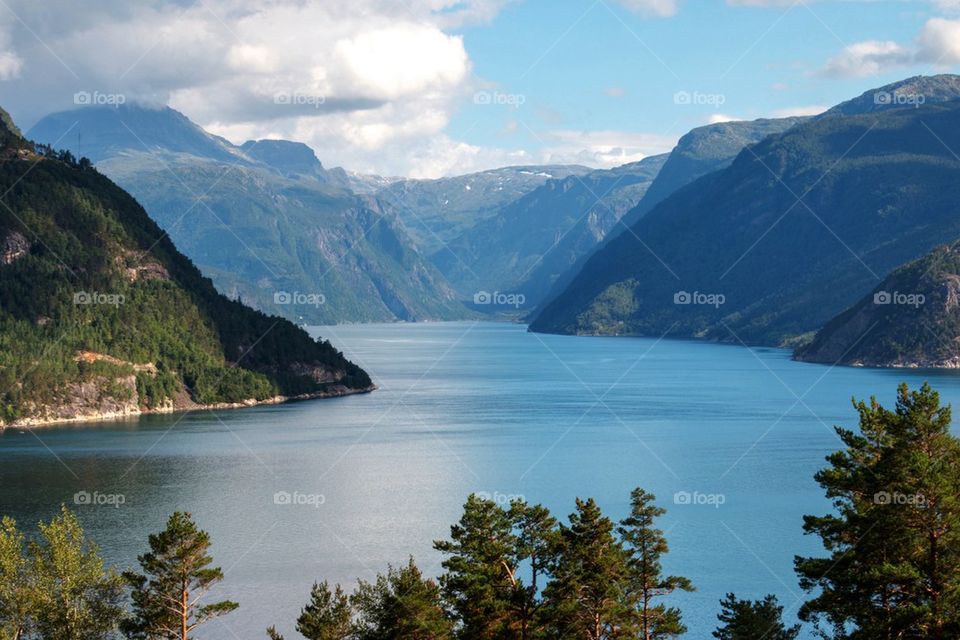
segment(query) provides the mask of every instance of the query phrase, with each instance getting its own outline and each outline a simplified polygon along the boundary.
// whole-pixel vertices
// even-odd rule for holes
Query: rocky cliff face
[[[960,368],[960,242],[934,250],[923,258],[895,270],[871,293],[831,321],[817,333],[811,343],[796,350],[795,358],[803,361],[873,367]]]

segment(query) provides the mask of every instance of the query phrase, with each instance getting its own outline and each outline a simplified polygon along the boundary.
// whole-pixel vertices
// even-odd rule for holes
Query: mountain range
[[[237,145],[207,132],[174,110],[133,106],[82,109],[48,116],[31,129],[28,136],[92,159],[99,169],[130,190],[224,294],[300,322],[323,323],[530,315],[533,331],[611,335],[671,335],[760,344],[804,345],[827,323],[877,286],[888,273],[956,236],[954,171],[960,80],[955,75],[912,78],[864,93],[817,116],[720,123],[699,127],[682,136],[672,152],[604,171],[578,166],[517,166],[434,180],[388,178],[325,168],[309,146],[288,140],[253,140]]]
[[[565,290],[540,312],[531,325],[533,331],[611,335],[667,335],[773,345],[802,341],[873,288],[893,269],[932,250],[946,239],[960,237],[958,158],[950,149],[960,148],[960,104],[956,76],[917,78],[878,89],[867,109],[862,97],[745,148],[728,167],[706,175],[664,199],[630,228],[593,255]],[[922,104],[902,104],[902,91],[927,96]]]
[[[648,187],[661,194],[729,161],[744,144],[793,125],[789,119],[712,125],[690,133],[672,153],[604,171],[578,166],[517,166],[434,180],[413,180],[360,175],[338,168],[327,169],[306,144],[284,140],[253,140],[237,145],[207,132],[173,109],[127,105],[60,112],[41,119],[27,134],[32,138],[92,160],[98,168],[132,193],[224,294],[271,313],[312,324],[401,320],[458,319],[488,314],[528,312],[542,303],[550,291],[567,282],[582,261],[617,228],[622,217],[646,200]],[[504,290],[522,295],[523,309],[473,304],[478,293]],[[296,304],[321,299],[324,304]]]
[[[400,222],[370,198],[349,190],[350,177],[343,170],[326,170],[307,145],[277,140],[253,141],[237,146],[206,132],[173,109],[128,106],[87,108],[46,116],[29,131],[28,136],[92,159],[100,170],[130,192],[223,293],[265,311],[310,324],[461,318],[465,311],[440,274],[414,249]]]

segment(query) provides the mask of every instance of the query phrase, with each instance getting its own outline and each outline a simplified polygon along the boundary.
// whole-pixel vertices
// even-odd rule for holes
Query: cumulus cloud
[[[907,50],[896,42],[890,41],[864,41],[847,46],[837,55],[829,59],[823,69],[823,75],[842,77],[858,77],[875,75],[892,66],[904,64],[908,61],[910,56]]]
[[[326,165],[391,175],[433,177],[509,164],[570,160],[604,167],[623,163],[670,146],[644,142],[641,135],[613,133],[548,135],[534,151],[508,148],[506,138],[479,145],[453,139],[447,130],[452,117],[478,90],[495,86],[475,76],[459,28],[489,22],[512,0],[326,0],[317,3],[298,0],[154,0],[132,3],[127,0],[99,0],[95,3],[77,3],[73,0],[5,0],[11,11],[0,12],[0,79],[4,84],[4,104],[25,128],[50,111],[74,108],[73,94],[82,91],[124,95],[128,103],[169,104],[208,130],[238,143],[248,139],[284,138],[307,142]],[[631,9],[653,15],[670,16],[676,9],[676,0],[623,0]]]
[[[7,0],[11,10],[0,17],[0,81],[6,82],[4,104],[26,127],[49,111],[74,108],[73,95],[79,91],[123,94],[128,102],[171,105],[205,127],[235,141],[279,135],[309,142],[328,163],[355,162],[384,171],[406,171],[405,161],[413,159],[423,171],[431,170],[425,156],[446,151],[477,157],[484,155],[439,136],[476,83],[462,38],[450,30],[491,20],[510,0],[422,0],[411,4],[390,0],[329,0],[307,3],[297,0],[154,0],[142,3],[112,0],[78,4],[70,0]]]
[[[943,18],[932,18],[926,22],[912,43],[905,45],[892,41],[868,41],[856,43],[846,47],[837,55],[829,59],[821,71],[823,75],[837,77],[861,77],[875,75],[894,68],[915,64],[929,64],[938,67],[946,67],[960,63],[960,20],[951,20]]]

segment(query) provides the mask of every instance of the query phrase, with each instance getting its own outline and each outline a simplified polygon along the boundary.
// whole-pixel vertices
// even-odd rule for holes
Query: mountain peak
[[[868,91],[857,97],[839,104],[822,114],[818,118],[869,113],[904,107],[918,107],[925,104],[942,103],[960,98],[960,75],[948,74],[942,74],[931,76],[916,76],[885,85]]]
[[[91,106],[55,113],[44,117],[28,131],[28,138],[69,150],[77,157],[87,157],[96,162],[130,149],[149,152],[184,153],[217,160],[244,161],[243,153],[228,141],[205,131],[182,113],[166,106],[160,108],[136,104],[125,104],[117,106]]]
[[[240,146],[241,150],[250,157],[271,167],[287,177],[298,175],[316,176],[324,171],[322,164],[311,147],[303,143],[281,139],[248,140]]]

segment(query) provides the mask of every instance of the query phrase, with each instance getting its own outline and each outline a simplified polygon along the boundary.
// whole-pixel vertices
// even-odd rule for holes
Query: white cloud
[[[707,124],[717,124],[734,121],[740,120],[740,118],[725,114],[721,113],[716,113],[710,115],[707,120]]]
[[[907,50],[896,42],[890,41],[866,41],[853,44],[846,47],[837,55],[828,60],[822,71],[824,75],[839,77],[859,77],[875,75],[885,70],[889,67],[903,64],[909,57]]]
[[[356,86],[372,95],[392,100],[412,96],[419,93],[443,91],[457,86],[466,79],[469,69],[468,57],[463,45],[462,37],[448,35],[432,27],[421,25],[402,25],[367,31],[337,42],[333,52],[335,64],[349,71]]]
[[[917,47],[916,56],[917,60],[937,65],[952,65],[960,63],[960,20],[949,20],[941,18],[933,18],[926,23],[917,38]]]
[[[582,164],[595,167],[609,168],[641,160],[645,157],[669,151],[675,146],[677,138],[663,135],[611,130],[597,131],[555,130],[547,132],[543,137],[547,145],[541,153],[542,162],[562,164],[567,163]]]
[[[327,164],[361,165],[387,171],[405,171],[408,158],[427,168],[423,154],[451,146],[447,140],[432,144],[419,138],[440,135],[454,112],[474,90],[471,64],[461,37],[447,30],[492,19],[510,0],[420,0],[411,4],[389,0],[329,0],[307,3],[300,0],[154,0],[148,3],[108,0],[79,5],[71,0],[6,0],[36,35],[0,14],[0,80],[14,79],[3,105],[17,114],[33,114],[34,120],[50,111],[73,108],[72,97],[78,91],[121,93],[130,101],[172,105],[206,128],[227,135],[235,141],[278,134],[310,143]]]
[[[7,81],[19,77],[22,66],[22,61],[15,53],[8,51],[0,51],[0,81]]]
[[[950,20],[942,18],[932,18],[927,21],[912,43],[904,45],[891,41],[868,41],[856,43],[848,46],[835,56],[829,59],[821,70],[821,74],[836,77],[861,77],[875,75],[898,67],[916,64],[929,64],[941,68],[960,63],[960,20]]]
[[[670,17],[676,14],[678,10],[679,0],[618,0],[619,3],[629,10],[644,15],[649,15],[659,17]]]

